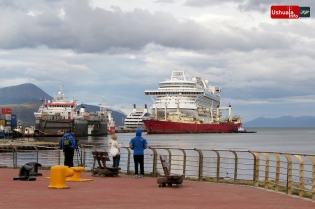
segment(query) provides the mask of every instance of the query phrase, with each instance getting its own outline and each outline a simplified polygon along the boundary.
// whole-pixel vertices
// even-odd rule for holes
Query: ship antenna
[[[62,90],[64,86],[63,84],[60,84],[60,91],[62,94]]]

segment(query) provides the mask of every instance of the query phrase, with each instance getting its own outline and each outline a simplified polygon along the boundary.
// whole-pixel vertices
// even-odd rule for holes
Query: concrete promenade
[[[44,178],[50,175],[50,170],[38,170],[44,175],[36,177],[36,181],[13,181],[13,178],[18,176],[20,169],[0,168],[0,186],[1,190],[0,199],[0,209],[33,209],[37,208],[50,209],[61,209],[65,208],[86,209],[115,208],[142,209],[140,208],[158,209],[170,208],[175,209],[209,208],[228,209],[266,209],[270,208],[281,209],[315,209],[315,202],[311,200],[288,195],[249,186],[243,186],[203,182],[184,181],[183,186],[179,188],[171,187],[166,187],[160,188],[156,182],[156,178],[146,177],[139,179],[134,179],[130,176],[124,175],[120,177],[92,177],[90,172],[82,172],[82,178],[94,179],[93,181],[85,182],[65,182],[69,189],[48,189],[50,180]]]

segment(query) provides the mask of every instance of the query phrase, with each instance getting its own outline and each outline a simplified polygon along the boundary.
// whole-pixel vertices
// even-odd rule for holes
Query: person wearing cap
[[[116,134],[112,134],[111,136],[112,142],[112,146],[118,149],[118,154],[114,157],[113,158],[113,167],[119,167],[120,157],[120,149],[122,145],[122,143],[117,141],[117,136]]]

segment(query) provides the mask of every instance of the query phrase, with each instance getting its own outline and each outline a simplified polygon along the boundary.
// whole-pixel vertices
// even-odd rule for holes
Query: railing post
[[[203,154],[201,150],[195,148],[194,150],[196,150],[199,154],[199,165],[198,176],[198,180],[201,181],[202,181],[203,169]]]
[[[265,173],[264,188],[267,189],[269,188],[269,155],[266,153],[260,153],[264,155],[266,160],[265,167]]]
[[[312,191],[311,189],[312,195],[312,200],[315,200],[315,158],[312,156],[305,156],[307,157],[311,160],[312,164]]]
[[[183,175],[186,175],[186,153],[184,149],[179,149],[182,151],[183,155]]]
[[[39,156],[38,150],[36,146],[32,146],[35,148],[36,152],[36,161],[38,164],[38,160]]]
[[[218,151],[214,150],[212,150],[216,153],[217,157],[217,161],[216,172],[216,181],[219,182],[220,174],[220,155]]]
[[[157,153],[156,149],[149,147],[152,151],[153,153],[153,171],[152,169],[153,176],[154,174],[156,178],[158,176],[157,167]]]
[[[304,163],[303,158],[299,155],[293,155],[298,158],[299,162],[299,196],[302,197],[303,197],[304,193]]]
[[[253,176],[253,186],[257,186],[256,187],[258,186],[259,176],[259,165],[260,167],[259,161],[259,157],[258,153],[253,152],[249,151],[254,157],[254,161]]]
[[[131,152],[129,147],[124,147],[127,151],[128,152],[127,157],[128,157],[127,160],[127,167],[126,165],[127,174],[130,174],[131,173],[130,168],[131,156]]]
[[[95,168],[96,161],[93,155],[93,152],[92,154],[93,159],[92,170]],[[94,147],[92,147],[92,151],[93,149],[92,153],[93,151],[96,152],[96,148]]]
[[[81,155],[84,155],[83,156],[83,161],[82,163],[84,168],[86,165],[86,151],[84,147],[80,147],[83,149],[83,154],[82,154],[82,150],[81,153]]]
[[[79,145],[77,150],[76,148],[76,152],[79,152],[80,158],[80,164],[79,162],[80,166],[86,167],[85,166],[85,157],[86,153],[84,147],[80,146]],[[83,149],[83,154],[82,152]]]
[[[236,184],[237,176],[238,162],[238,156],[236,152],[235,151],[231,151],[234,155],[235,159],[234,166],[234,184]]]
[[[13,146],[13,168],[17,168],[17,150],[15,146]]]
[[[292,194],[292,161],[290,156],[286,154],[282,154],[287,158],[287,174],[286,193],[290,195]]]
[[[276,167],[275,182],[275,191],[278,191],[279,189],[280,173],[280,158],[278,154],[276,153],[271,153],[275,156],[276,160]]]

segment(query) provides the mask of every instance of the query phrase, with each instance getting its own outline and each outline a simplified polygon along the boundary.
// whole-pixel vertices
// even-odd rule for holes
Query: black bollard
[[[32,177],[30,177],[30,172],[32,168],[32,166],[28,165],[24,164],[26,165],[24,165],[20,168],[19,175],[18,177],[14,177],[13,180],[17,180],[30,181],[36,181],[36,178]]]
[[[40,167],[43,166],[39,163],[35,162],[30,162],[25,164],[33,167],[32,168],[30,172],[30,176],[42,176],[42,174],[40,173],[38,173],[38,169],[39,165]]]

